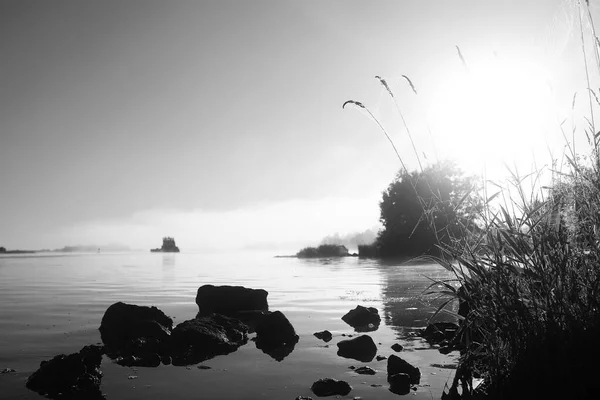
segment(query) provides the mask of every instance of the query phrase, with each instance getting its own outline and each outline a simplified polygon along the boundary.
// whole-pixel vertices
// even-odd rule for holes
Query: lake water
[[[451,382],[458,354],[443,355],[420,339],[411,338],[408,333],[425,326],[435,307],[420,296],[430,282],[427,277],[442,278],[450,276],[437,264],[405,264],[353,258],[304,260],[292,258],[274,258],[270,255],[254,253],[227,255],[125,253],[121,254],[63,254],[0,256],[0,370],[9,367],[18,372],[0,375],[0,398],[38,399],[42,397],[24,388],[27,377],[39,367],[40,362],[61,353],[75,353],[85,345],[101,342],[98,328],[105,310],[117,301],[141,305],[155,305],[178,323],[194,317],[198,310],[194,300],[198,287],[205,284],[225,284],[267,289],[270,310],[281,310],[295,327],[300,339],[293,352],[280,363],[258,349],[252,340],[232,354],[217,357],[202,363],[213,368],[206,371],[193,367],[161,366],[157,368],[122,367],[104,358],[102,388],[108,399],[293,399],[300,395],[315,397],[310,390],[312,383],[320,378],[329,377],[348,381],[353,388],[349,395],[340,398],[393,399],[399,397],[389,391],[386,379],[386,361],[361,362],[337,356],[336,343],[355,331],[340,318],[358,304],[378,308],[382,321],[379,330],[368,333],[378,345],[378,355],[397,354],[419,368],[422,376],[418,390],[407,396],[418,399],[439,399],[445,384]],[[367,365],[378,371],[374,376],[356,374],[349,367]],[[335,338],[327,344],[313,336],[313,332],[330,330]],[[401,343],[406,349],[396,354],[389,346]]]

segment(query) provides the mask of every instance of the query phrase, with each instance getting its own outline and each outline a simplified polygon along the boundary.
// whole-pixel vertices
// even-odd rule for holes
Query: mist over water
[[[336,356],[337,344],[344,334],[355,334],[354,330],[341,320],[341,316],[358,304],[377,308],[382,318],[381,327],[370,334],[378,345],[378,354],[390,356],[392,343],[400,342],[406,349],[401,356],[421,368],[422,378],[416,398],[438,397],[451,371],[430,366],[455,362],[454,356],[443,356],[420,340],[409,340],[407,333],[425,325],[434,308],[419,296],[430,281],[425,276],[436,278],[448,276],[447,271],[434,264],[402,264],[354,258],[318,259],[273,258],[271,253],[247,252],[227,255],[123,253],[119,254],[61,254],[0,257],[0,291],[4,303],[0,324],[0,366],[17,369],[17,377],[2,376],[3,386],[10,395],[34,399],[40,397],[24,387],[25,379],[38,368],[40,362],[61,353],[69,354],[78,351],[85,345],[100,342],[98,328],[105,309],[117,301],[141,305],[156,306],[174,319],[175,324],[194,317],[198,309],[195,298],[198,287],[205,284],[237,285],[267,289],[270,310],[280,310],[288,317],[301,339],[292,352],[280,363],[258,349],[252,341],[231,354],[203,362],[213,368],[208,371],[163,365],[157,368],[131,368],[118,366],[105,358],[102,367],[104,376],[101,387],[108,399],[136,398],[188,398],[202,394],[202,398],[220,399],[243,398],[293,398],[299,395],[311,395],[310,384],[323,376],[347,380],[353,387],[352,395],[367,398],[396,398],[387,389],[385,369],[386,361],[365,363],[379,371],[375,376],[356,375],[347,367],[364,365],[357,361]],[[312,334],[325,329],[332,331],[334,338],[327,345]],[[137,380],[127,380],[128,375],[137,375]]]

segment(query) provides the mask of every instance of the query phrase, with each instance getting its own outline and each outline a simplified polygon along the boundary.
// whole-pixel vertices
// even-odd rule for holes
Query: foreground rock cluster
[[[281,311],[269,311],[266,291],[261,289],[251,289],[238,286],[222,286],[204,285],[198,289],[196,300],[199,310],[195,317],[173,326],[173,320],[156,307],[141,306],[117,302],[106,310],[99,328],[103,345],[84,346],[80,352],[68,355],[59,355],[48,361],[42,361],[38,370],[30,376],[26,384],[28,388],[50,398],[71,399],[103,399],[100,389],[102,374],[100,367],[103,354],[123,366],[157,367],[161,364],[172,364],[176,366],[186,366],[199,363],[214,357],[234,352],[249,341],[248,334],[256,332],[254,339],[256,347],[276,360],[281,361],[292,352],[299,339],[293,326]],[[421,371],[398,356],[392,354],[387,360],[387,377],[390,391],[400,394],[410,393],[411,386],[419,383]],[[369,363],[376,357],[378,349],[372,338],[367,333],[337,342],[339,356]],[[381,320],[375,308],[358,306],[341,318],[359,332],[367,332],[377,329]],[[353,389],[348,383],[325,377],[313,383],[311,390],[317,396],[347,395]],[[448,339],[453,331],[454,326],[440,325],[426,329],[422,334],[427,339],[438,343]],[[376,374],[375,369],[365,366],[354,369],[357,374]],[[324,331],[313,334],[326,342],[333,340],[331,332]],[[377,356],[377,360],[382,360],[386,357]]]

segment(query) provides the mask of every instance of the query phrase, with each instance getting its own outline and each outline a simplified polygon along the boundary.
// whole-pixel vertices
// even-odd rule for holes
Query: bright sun
[[[467,66],[439,84],[430,103],[429,119],[436,133],[436,142],[441,143],[445,155],[458,159],[463,168],[478,174],[484,169],[505,169],[504,165],[514,166],[528,162],[527,167],[531,165],[534,151],[546,150],[545,136],[550,126],[556,126],[557,119],[550,82],[550,76],[543,66],[527,60],[503,60],[495,56],[488,59],[470,60]]]

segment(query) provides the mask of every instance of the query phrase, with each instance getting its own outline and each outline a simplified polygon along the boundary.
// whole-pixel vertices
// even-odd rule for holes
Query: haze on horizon
[[[8,0],[0,3],[0,184],[0,246],[24,249],[57,248],[66,245],[120,243],[143,250],[160,245],[161,236],[174,236],[182,249],[281,248],[317,244],[324,236],[364,231],[378,224],[380,195],[401,167],[377,125],[358,109],[340,107],[349,98],[367,105],[390,131],[405,163],[413,170],[419,166],[393,103],[374,75],[385,77],[394,91],[424,161],[453,158],[468,172],[500,178],[507,163],[527,172],[535,160],[537,167],[549,164],[548,151],[560,156],[564,145],[558,123],[586,113],[587,94],[579,34],[577,0],[452,1],[200,1],[56,1]],[[401,75],[409,76],[418,91],[416,97]],[[457,56],[457,45],[466,60],[468,73]],[[599,8],[592,0],[590,7],[595,16]],[[572,109],[574,93],[580,98]],[[577,138],[578,150],[586,141]]]

